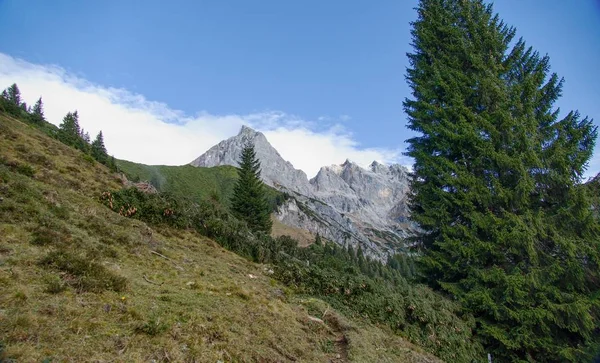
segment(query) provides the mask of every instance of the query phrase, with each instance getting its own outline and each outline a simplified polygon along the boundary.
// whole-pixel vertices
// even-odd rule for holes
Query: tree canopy
[[[64,117],[62,122],[59,126],[59,130],[58,137],[62,142],[66,144],[74,147],[82,151],[87,152],[89,148],[89,144],[85,141],[85,134],[81,128],[79,122],[79,116],[77,111],[73,111],[75,112],[70,112]]]
[[[106,164],[108,160],[108,156],[106,148],[104,144],[104,141],[102,131],[100,131],[97,135],[95,139],[91,144],[91,153],[94,158],[104,164]]]
[[[21,98],[21,94],[19,89],[16,83],[15,83],[8,87],[3,95],[5,95],[7,100],[13,104],[20,107],[22,103]]]
[[[41,123],[46,120],[45,119],[43,106],[42,97],[40,97],[36,102],[32,108],[30,117],[33,122],[37,123]]]
[[[19,117],[27,112],[27,105],[22,100],[21,93],[16,83],[14,83],[3,91],[0,96],[0,110],[4,111],[14,116]]]
[[[517,30],[508,26],[482,0],[420,0],[417,18],[412,27],[413,46],[407,77],[413,95],[403,103],[409,118],[409,128],[419,134],[409,140],[408,154],[415,159],[411,201],[412,217],[423,229],[415,239],[425,255],[420,260],[421,274],[430,285],[453,296],[461,302],[465,311],[474,314],[477,320],[477,335],[499,361],[579,361],[589,359],[599,343],[600,233],[585,190],[579,186],[597,136],[593,122],[574,111],[561,118],[553,103],[560,97],[563,80],[550,71],[549,59],[528,47],[522,39],[512,42]]]

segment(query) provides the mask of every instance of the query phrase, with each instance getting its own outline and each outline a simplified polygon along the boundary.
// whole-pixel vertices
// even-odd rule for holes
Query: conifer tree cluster
[[[105,145],[102,131],[100,131],[92,142],[89,135],[89,134],[82,129],[79,124],[79,120],[78,111],[67,113],[59,127],[58,138],[64,143],[80,150],[90,155],[96,160],[114,170],[117,170],[114,157],[109,157]]]
[[[272,222],[270,218],[271,209],[264,190],[264,185],[260,177],[260,161],[257,159],[254,147],[250,142],[243,147],[239,163],[238,174],[239,178],[235,186],[231,202],[231,208],[232,212],[237,218],[246,222],[251,230],[255,232],[262,232],[266,234],[270,234],[272,226]]]
[[[58,138],[64,143],[68,145],[76,148],[87,153],[88,149],[88,144],[85,140],[85,133],[81,128],[79,124],[79,116],[77,111],[72,112],[68,112],[63,119],[61,124],[59,125],[59,129]]]
[[[17,84],[12,84],[0,94],[0,110],[8,113],[14,116],[19,117],[24,114],[27,114],[27,107],[26,103],[22,101],[21,94]]]
[[[36,126],[42,128],[52,136],[65,144],[80,150],[85,153],[90,155],[99,162],[107,166],[113,170],[117,170],[116,163],[114,157],[109,157],[104,142],[102,131],[98,133],[94,141],[91,141],[90,135],[81,128],[79,122],[79,116],[77,111],[67,113],[63,119],[57,130],[54,126],[48,123],[44,114],[44,106],[41,96],[36,102],[33,107],[28,108],[26,104],[22,99],[21,93],[17,84],[13,84],[2,92],[0,96],[0,110],[18,118],[24,119]]]
[[[413,47],[407,77],[413,95],[403,103],[409,118],[409,128],[419,135],[409,140],[408,154],[415,159],[411,201],[412,215],[423,231],[415,238],[425,253],[420,262],[421,274],[432,287],[443,291],[460,301],[465,311],[474,315],[477,321],[476,333],[497,361],[589,361],[600,345],[600,230],[592,210],[589,196],[580,184],[598,133],[591,121],[574,110],[562,118],[553,105],[560,95],[563,81],[550,70],[549,58],[528,47],[522,39],[512,43],[516,31],[502,22],[482,0],[421,0],[417,9],[419,18],[412,24]]]

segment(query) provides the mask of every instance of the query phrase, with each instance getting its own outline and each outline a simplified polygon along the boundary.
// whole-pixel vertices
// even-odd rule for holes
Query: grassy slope
[[[221,166],[209,168],[196,167],[188,165],[178,166],[170,166],[158,165],[154,166],[141,164],[122,160],[118,160],[117,164],[122,171],[130,177],[139,177],[140,180],[144,180],[152,182],[161,191],[171,193],[179,197],[188,197],[194,199],[202,199],[215,198],[228,206],[237,177],[237,171],[235,167],[229,166]],[[270,200],[274,200],[279,193],[273,188],[267,187],[267,195]]]
[[[223,249],[210,240],[195,233],[167,228],[156,231],[140,221],[124,218],[96,202],[101,192],[120,188],[119,180],[104,167],[83,158],[81,153],[67,147],[24,124],[0,114],[0,286],[0,358],[13,358],[19,361],[40,361],[48,357],[60,361],[249,361],[272,362],[282,361],[325,362],[331,361],[384,362],[433,362],[437,360],[383,329],[361,322],[348,322],[319,300],[298,297],[269,277],[264,266],[251,263]],[[54,251],[67,251],[73,260],[85,261],[84,265],[44,266],[39,261]],[[122,291],[106,282],[108,278],[126,278],[126,288]],[[325,323],[311,321],[310,315],[324,319]]]
[[[230,166],[225,166],[210,168],[199,168],[188,165],[180,166],[167,166],[161,165],[153,166],[135,163],[130,161],[118,160],[117,164],[128,176],[133,177],[137,176],[142,180],[150,181],[162,191],[169,192],[179,197],[189,197],[193,199],[207,199],[212,197],[216,197],[224,202],[228,201],[232,193],[235,182],[237,178],[237,172],[235,168]]]

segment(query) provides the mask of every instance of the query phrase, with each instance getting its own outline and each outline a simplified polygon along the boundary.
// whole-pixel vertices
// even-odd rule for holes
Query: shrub
[[[52,161],[49,159],[44,155],[35,153],[31,151],[29,151],[26,155],[26,159],[30,162],[34,164],[43,166],[48,167],[49,167],[53,165]]]
[[[65,251],[57,250],[50,253],[40,260],[39,265],[71,274],[73,278],[67,281],[68,284],[80,291],[100,292],[106,290],[110,290],[119,292],[125,290],[127,284],[126,279],[108,270],[103,266],[97,263],[71,254]]]
[[[166,331],[170,326],[163,321],[161,321],[160,317],[152,316],[145,322],[138,324],[134,329],[136,333],[142,333],[146,334],[150,336],[156,336],[161,334]]]
[[[18,173],[29,177],[33,177],[35,174],[35,169],[33,169],[30,165],[21,163],[15,160],[11,160],[7,159],[4,157],[0,157],[0,164],[4,165],[9,168],[10,171]]]
[[[64,244],[70,241],[71,236],[59,230],[54,229],[43,226],[39,226],[34,229],[32,234],[32,238],[31,243],[35,245],[43,246],[48,245],[59,245]]]
[[[83,154],[80,154],[81,158],[83,161],[88,163],[92,165],[94,165],[96,161],[91,155],[85,153],[81,153]]]
[[[59,277],[55,275],[48,275],[44,277],[44,283],[45,287],[44,292],[52,294],[57,294],[65,290],[66,290],[67,286],[63,280]]]
[[[281,260],[275,267],[275,278],[305,294],[319,297],[328,302],[338,309],[350,315],[365,317],[374,322],[386,324],[396,331],[405,335],[413,342],[422,346],[439,357],[451,361],[470,361],[481,356],[482,348],[472,335],[473,321],[471,317],[460,315],[460,304],[451,301],[423,286],[410,284],[396,271],[376,261],[366,260],[365,265],[370,265],[371,275],[362,273],[354,254],[334,245],[319,246],[312,245],[305,249],[299,249],[295,257]]]
[[[100,198],[102,203],[114,211],[126,217],[133,217],[154,224],[167,224],[179,227],[189,227],[191,221],[183,215],[175,212],[180,209],[177,201],[169,195],[165,194],[151,194],[143,192],[134,187],[114,192],[103,192]]]
[[[68,220],[70,216],[69,210],[65,207],[60,205],[51,205],[49,208],[50,212],[56,216],[58,218],[64,220]]]

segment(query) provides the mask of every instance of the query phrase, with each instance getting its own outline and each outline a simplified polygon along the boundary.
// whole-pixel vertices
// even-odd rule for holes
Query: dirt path
[[[343,333],[338,336],[338,337],[335,342],[335,345],[336,355],[335,359],[332,359],[331,362],[336,363],[345,363],[349,362],[348,355],[348,341],[345,335]]]

